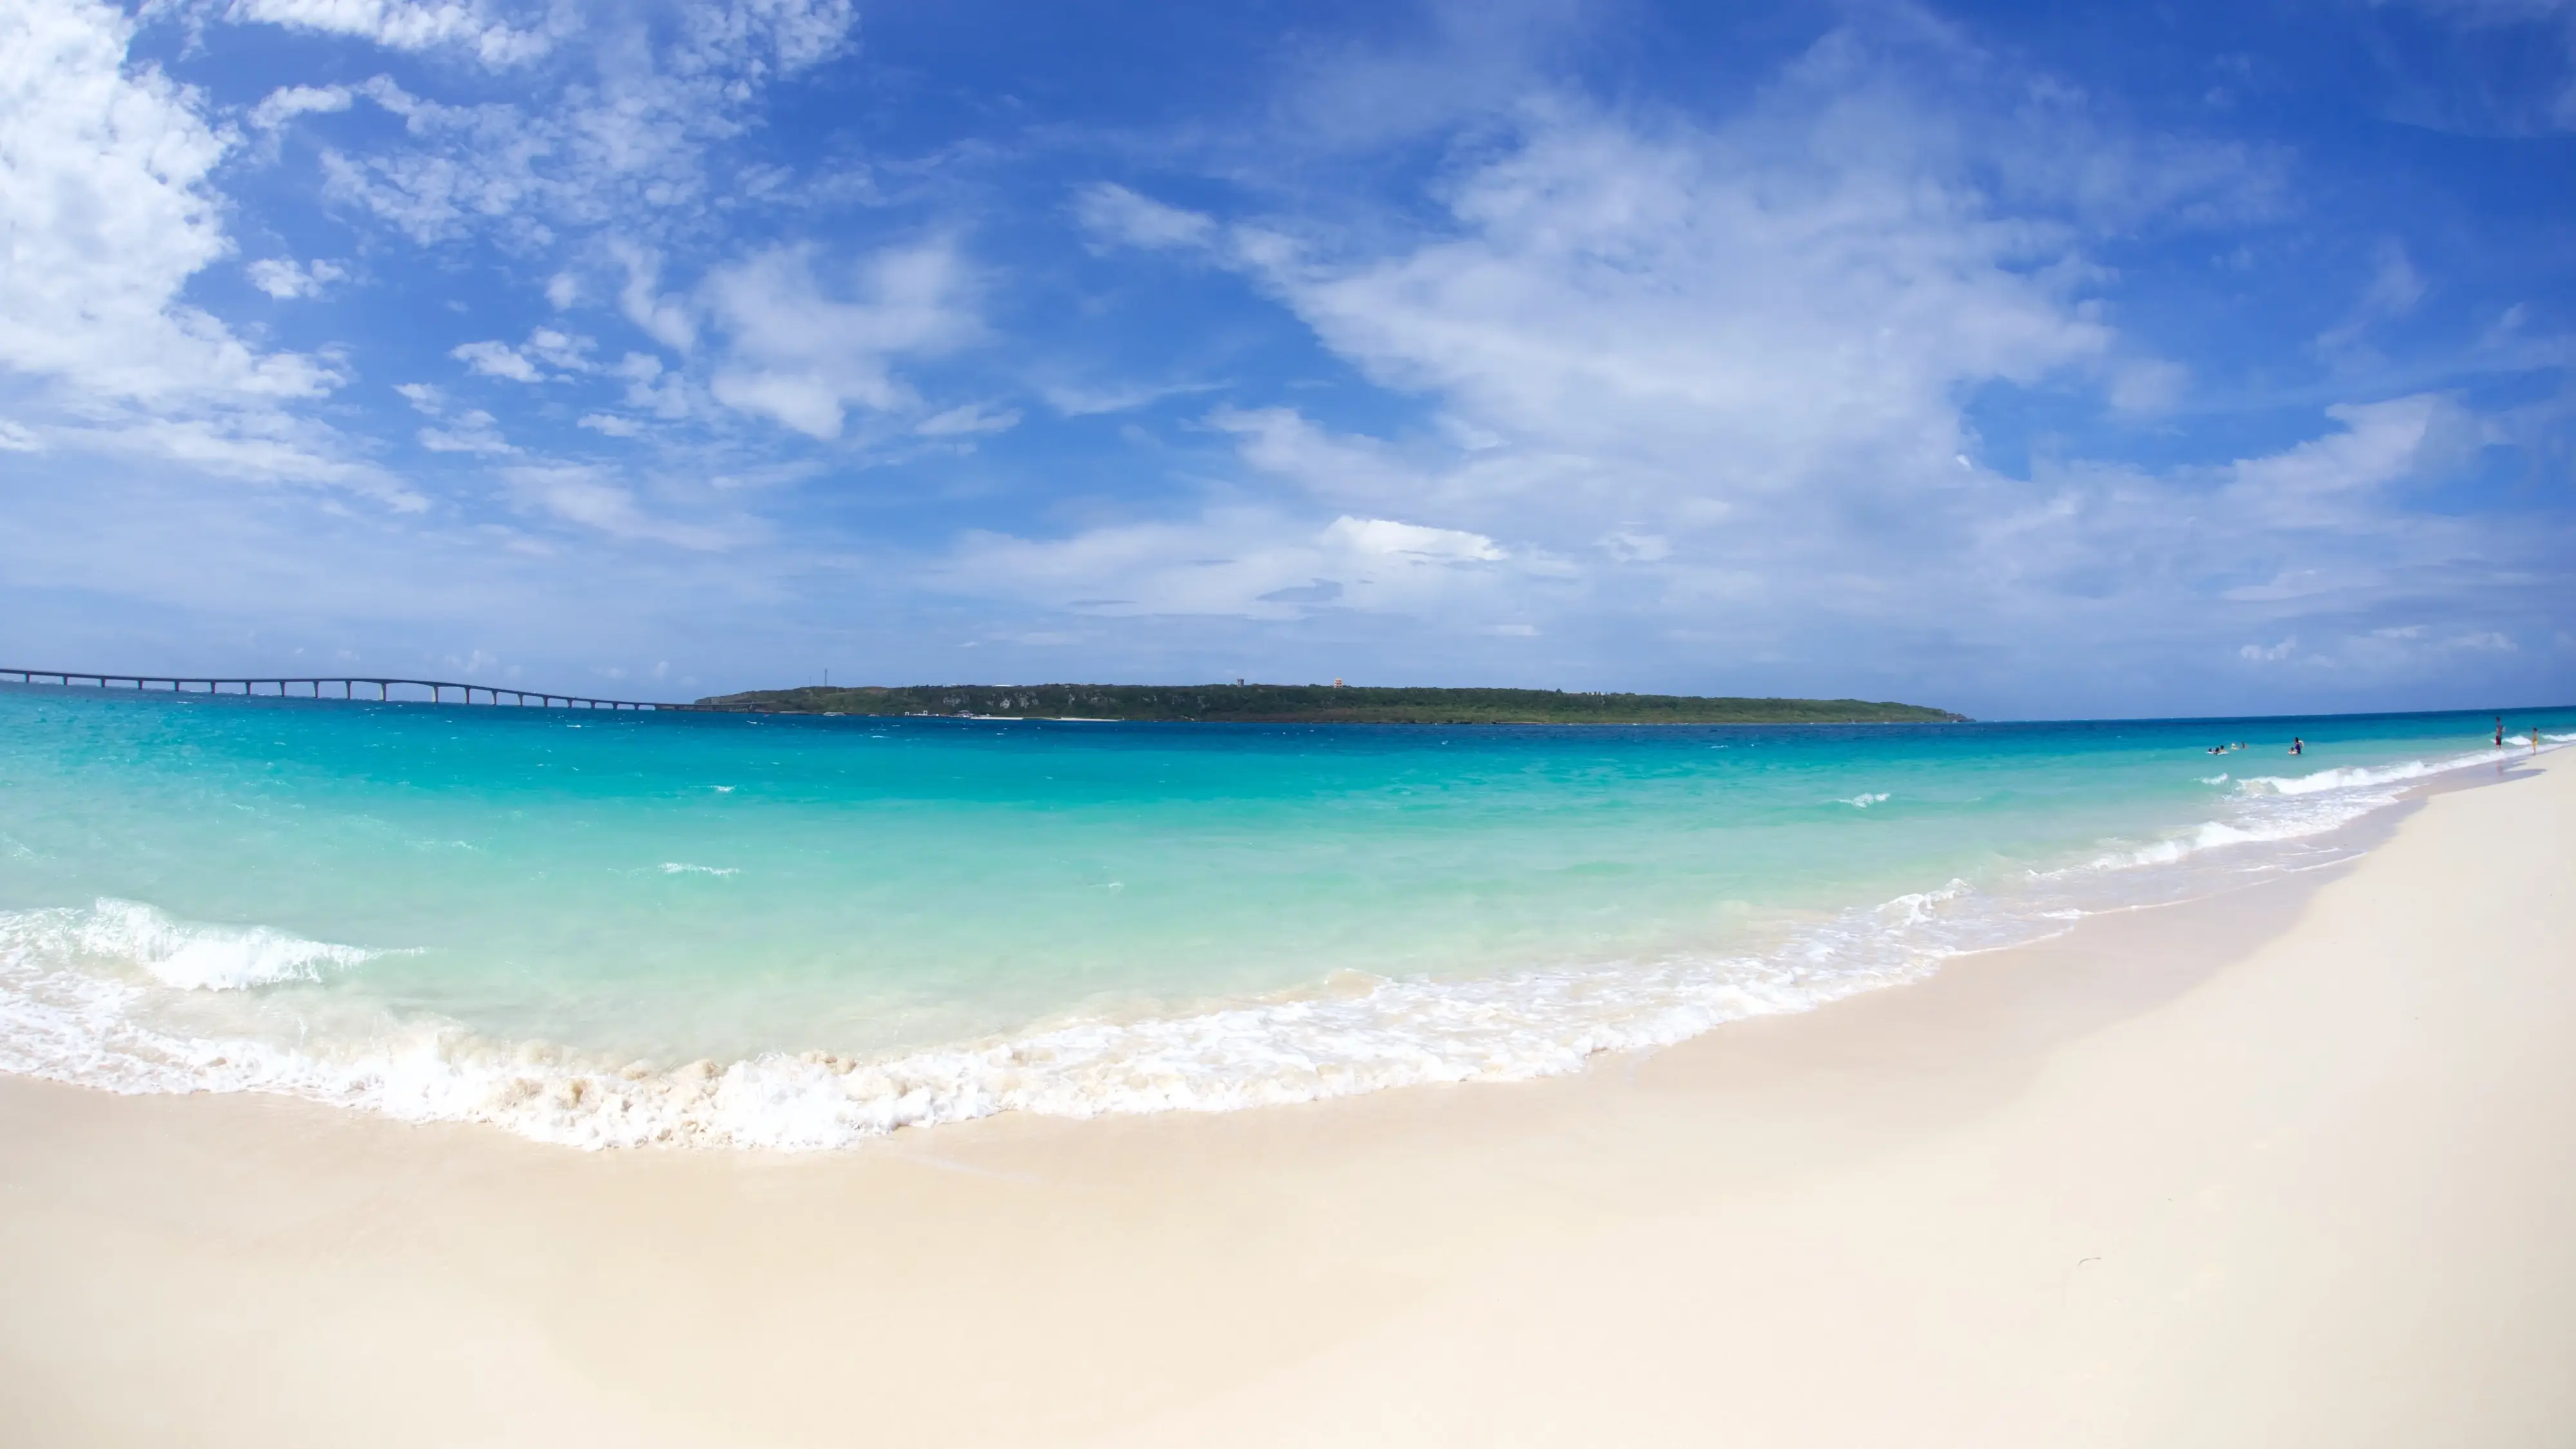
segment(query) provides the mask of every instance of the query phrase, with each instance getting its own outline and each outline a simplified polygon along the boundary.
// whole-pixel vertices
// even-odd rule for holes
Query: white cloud
[[[695,551],[719,551],[737,547],[748,538],[740,527],[681,522],[656,516],[645,509],[632,489],[595,468],[562,464],[529,464],[501,469],[501,475],[521,505],[621,540],[655,542]]]
[[[249,111],[248,122],[257,130],[274,131],[302,115],[344,112],[352,106],[354,98],[351,89],[341,85],[321,86],[288,85],[272,91]]]
[[[685,354],[694,349],[697,332],[696,318],[683,300],[659,294],[660,259],[658,254],[624,241],[613,241],[608,248],[626,274],[619,294],[621,312],[635,325],[664,346]]]
[[[1494,540],[1472,532],[1423,526],[1383,519],[1358,519],[1346,515],[1335,520],[1325,531],[1324,542],[1356,553],[1430,562],[1497,562],[1508,556]]]
[[[2276,203],[2277,162],[2247,149],[2132,133],[2095,118],[2083,97],[1966,51],[1927,19],[1856,19],[1720,120],[1583,102],[1528,76],[1442,102],[1478,106],[1426,200],[1439,214],[1427,224],[1404,202],[1355,215],[1342,188],[1308,206],[1287,179],[1274,219],[1212,218],[1105,185],[1078,194],[1074,211],[1095,243],[1189,252],[1252,277],[1373,383],[1420,403],[1417,419],[1368,434],[1321,422],[1322,406],[1220,406],[1204,422],[1233,439],[1246,471],[1196,521],[1122,524],[1043,544],[981,536],[961,557],[1020,577],[1019,595],[1114,611],[1285,617],[1315,609],[1405,612],[1466,632],[1499,617],[1562,638],[1616,617],[1659,633],[1697,629],[1735,653],[1816,654],[1809,643],[1867,628],[1929,666],[1980,639],[1992,653],[2056,647],[2070,631],[2105,627],[2093,600],[2199,588],[2190,502],[2233,475],[2017,480],[1980,465],[1968,402],[1993,385],[2088,389],[2111,411],[2162,412],[2183,399],[2190,374],[2121,337],[2097,295],[2113,278],[2086,254],[2110,236],[2261,215]],[[1471,551],[1420,580],[1363,575],[1364,544],[1403,526]],[[2250,549],[2228,551],[2229,585],[2252,582]],[[1484,576],[1512,581],[1513,606],[1491,608]],[[2158,607],[2130,625],[2161,632],[2178,611]],[[2143,518],[2153,563],[2125,552]]]
[[[506,455],[518,452],[499,432],[496,419],[489,412],[473,410],[458,415],[444,427],[420,429],[417,436],[421,445],[435,452],[486,455]]]
[[[1713,134],[1674,121],[1654,132],[1562,104],[1531,114],[1517,146],[1449,184],[1453,232],[1384,257],[1341,259],[1323,243],[1263,231],[1238,234],[1239,255],[1333,347],[1384,385],[1432,394],[1470,426],[1520,449],[1588,458],[1667,495],[1731,496],[1796,488],[1828,476],[1915,477],[1964,450],[1959,392],[1983,381],[2034,382],[2061,370],[2095,367],[2113,355],[2114,335],[2075,303],[2063,229],[1988,215],[1972,186],[1807,132],[1781,136],[1778,120]],[[1901,132],[1909,118],[1890,112],[1869,121]]]
[[[349,461],[332,429],[290,417],[286,405],[326,395],[344,379],[328,358],[256,347],[183,296],[192,277],[234,252],[212,175],[238,138],[209,121],[205,99],[148,64],[128,64],[135,22],[119,8],[89,0],[23,0],[0,10],[0,212],[8,239],[0,252],[0,371],[22,380],[21,415],[51,417],[47,436],[57,446],[174,463],[200,472],[252,480],[340,485],[408,508],[419,499],[374,466]]]
[[[1021,413],[1014,409],[996,409],[985,403],[978,402],[961,405],[936,414],[916,425],[914,431],[921,436],[937,437],[995,433],[1009,430],[1021,421]]]
[[[662,14],[627,9],[552,9],[514,27],[470,6],[385,3],[381,0],[259,0],[266,18],[357,36],[399,49],[463,45],[493,65],[525,64],[510,87],[529,99],[452,105],[413,95],[383,76],[352,89],[404,120],[404,144],[324,153],[323,164],[332,195],[373,213],[423,244],[454,240],[488,226],[527,244],[549,245],[567,228],[651,237],[673,219],[700,215],[720,183],[708,173],[707,150],[756,126],[768,84],[827,59],[845,45],[856,15],[847,0],[714,0]]]
[[[332,283],[346,279],[347,271],[337,263],[321,260],[302,265],[290,258],[253,260],[245,269],[248,279],[260,290],[275,299],[288,300],[318,296]]]
[[[459,345],[451,350],[450,356],[465,363],[474,373],[525,383],[535,383],[544,380],[544,376],[531,361],[509,345],[496,341],[482,341]]]
[[[2295,650],[2297,641],[2295,636],[2281,639],[2277,644],[2266,646],[2249,643],[2242,646],[2238,651],[2241,658],[2251,662],[2277,662],[2286,658]]]
[[[847,299],[818,279],[816,248],[778,246],[710,273],[702,290],[709,313],[727,336],[728,353],[712,379],[711,392],[724,405],[765,416],[820,439],[840,436],[847,408],[892,414],[913,406],[913,390],[892,372],[897,359],[948,352],[980,334],[968,270],[949,242],[936,240],[878,252],[848,269]]]
[[[2448,639],[2443,646],[2449,649],[2485,652],[2515,652],[2518,646],[2509,636],[2497,631],[2473,631]]]
[[[2365,516],[2385,514],[2382,497],[2390,487],[2410,479],[2457,470],[2494,439],[2488,426],[2445,395],[2421,394],[2366,404],[2337,404],[2324,410],[2342,429],[2275,454],[2233,464],[2228,496],[2243,507],[2248,517],[2276,526],[2359,525]]]
[[[491,340],[462,344],[452,349],[449,356],[466,363],[474,373],[525,383],[535,383],[551,379],[537,364],[541,362],[565,373],[588,373],[600,370],[589,355],[595,345],[590,338],[574,336],[551,328],[535,328],[527,342],[517,347]],[[658,374],[660,364],[651,363]]]
[[[2178,364],[2156,359],[2131,359],[2112,365],[2105,397],[2115,410],[2131,413],[2155,413],[2167,410],[2179,401],[2189,381],[2189,371]]]
[[[358,37],[397,51],[417,51],[450,46],[461,48],[487,64],[505,66],[533,59],[550,49],[550,37],[536,28],[519,29],[494,15],[490,7],[445,1],[418,4],[418,0],[232,0],[225,17],[236,22],[263,22],[291,28]]]
[[[376,464],[343,458],[340,440],[324,426],[275,410],[243,410],[203,415],[128,413],[91,426],[60,425],[48,430],[49,441],[138,463],[175,464],[197,473],[257,484],[285,483],[329,486],[370,499],[398,513],[425,512],[429,500]]]
[[[1157,202],[1115,183],[1096,183],[1077,192],[1073,206],[1077,221],[1100,242],[1152,249],[1193,247],[1207,244],[1214,236],[1217,228],[1210,217]]]
[[[659,359],[649,354],[630,352],[605,371],[626,381],[624,400],[627,406],[647,411],[662,419],[669,420],[685,417],[691,412],[690,397],[685,379],[680,374],[666,372]]]
[[[1069,385],[1055,385],[1042,388],[1041,393],[1051,408],[1065,417],[1091,416],[1136,410],[1168,398],[1213,391],[1218,384],[1192,383],[1088,387]]]
[[[569,335],[554,329],[541,327],[534,330],[525,346],[525,350],[541,361],[567,372],[588,372],[595,369],[588,355],[595,344],[588,338]]]
[[[337,382],[331,370],[307,356],[253,351],[211,316],[179,300],[188,278],[232,250],[222,224],[222,201],[207,180],[232,140],[203,119],[201,97],[151,67],[124,65],[133,24],[119,9],[86,0],[21,0],[0,17],[0,194],[0,213],[9,219],[9,246],[0,256],[0,367],[62,381],[78,393],[101,399],[290,398],[316,396]]]
[[[972,534],[938,574],[938,583],[954,591],[1021,599],[1103,616],[1208,615],[1287,620],[1324,608],[1379,612],[1444,613],[1463,608],[1491,613],[1530,582],[1562,573],[1546,559],[1518,559],[1494,539],[1475,533],[1380,518],[1341,516],[1319,528],[1260,509],[1216,509],[1191,522],[1114,525],[1055,540],[1031,540],[990,533]]]

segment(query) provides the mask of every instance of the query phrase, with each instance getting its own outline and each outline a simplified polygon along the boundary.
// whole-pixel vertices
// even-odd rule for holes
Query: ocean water
[[[0,1069],[125,1091],[274,1090],[413,1119],[476,1120],[562,1144],[834,1148],[886,1131],[1016,1109],[1067,1115],[1259,1106],[1421,1082],[1520,1078],[1925,976],[1953,957],[2058,932],[2086,914],[2182,898],[2339,858],[2330,833],[2435,773],[2497,768],[2488,714],[1920,727],[1302,727],[625,714],[0,688]],[[2566,742],[2576,710],[2508,716]]]

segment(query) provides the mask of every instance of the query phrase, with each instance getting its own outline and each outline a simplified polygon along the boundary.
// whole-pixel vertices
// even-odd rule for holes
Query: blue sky
[[[1326,680],[1900,697],[1997,717],[2507,705],[2576,699],[2576,2],[2511,0],[2143,6],[1439,4],[1169,6],[515,3],[511,0],[18,0],[0,35],[0,664],[85,668],[414,673],[664,698],[801,681]]]

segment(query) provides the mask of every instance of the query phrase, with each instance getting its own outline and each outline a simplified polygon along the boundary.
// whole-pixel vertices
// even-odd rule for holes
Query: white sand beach
[[[476,1127],[406,1125],[271,1096],[123,1097],[13,1077],[0,1085],[0,1440],[12,1445],[1406,1445],[2555,1445],[2576,1429],[2576,768],[2546,759],[2363,823],[2358,862],[2183,906],[2089,920],[2054,942],[1956,962],[1938,978],[1542,1082],[1429,1089],[1229,1115],[967,1122],[820,1156],[550,1149]]]

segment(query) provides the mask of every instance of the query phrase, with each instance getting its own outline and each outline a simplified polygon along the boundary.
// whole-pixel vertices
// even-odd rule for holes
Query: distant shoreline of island
[[[699,699],[695,707],[720,711],[885,717],[919,716],[1136,722],[1381,724],[1793,724],[1966,723],[1968,716],[1927,706],[1882,701],[1720,697],[1500,688],[1422,688],[1244,683],[1176,686],[1083,684],[806,687],[741,692]]]

